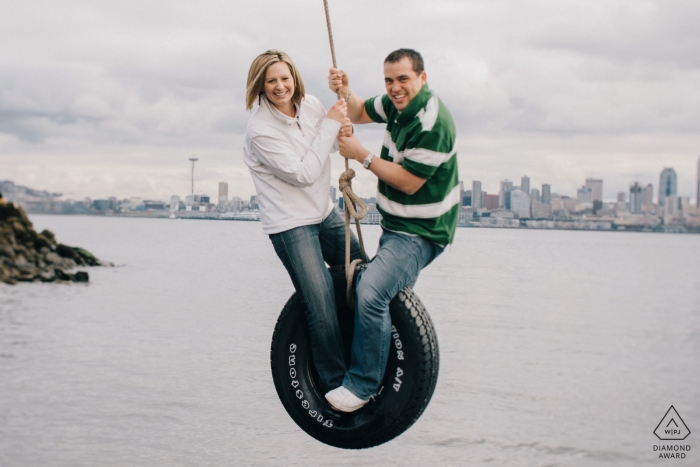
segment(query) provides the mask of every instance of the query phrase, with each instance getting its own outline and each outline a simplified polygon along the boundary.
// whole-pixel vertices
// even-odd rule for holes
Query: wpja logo
[[[689,436],[690,431],[680,415],[672,405],[657,426],[654,432],[658,439],[664,441],[679,441],[684,440]],[[691,446],[687,445],[667,443],[669,444],[654,445],[654,451],[659,453],[659,458],[670,458],[685,459],[687,452],[691,450]]]

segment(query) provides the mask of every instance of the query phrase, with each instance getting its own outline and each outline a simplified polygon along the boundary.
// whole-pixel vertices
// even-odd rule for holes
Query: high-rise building
[[[587,178],[585,181],[585,188],[589,188],[592,192],[592,201],[590,202],[597,201],[603,201],[603,179],[597,179]]]
[[[578,204],[585,204],[583,203],[592,204],[593,202],[593,192],[591,189],[584,186],[584,187],[578,189],[577,192],[577,199],[576,199]]]
[[[530,178],[527,176],[522,176],[521,179],[521,189],[525,194],[529,194],[530,192]]]
[[[503,209],[507,209],[510,207],[506,207],[507,201],[507,195],[513,186],[512,182],[508,180],[500,181],[499,200],[499,208]]]
[[[642,206],[648,208],[653,207],[653,185],[651,184],[647,184],[642,190]]]
[[[519,188],[514,189],[509,191],[510,205],[510,209],[513,213],[515,217],[520,218],[530,218],[530,198],[528,194],[527,194]]]
[[[464,190],[462,193],[461,206],[472,206],[472,190]]]
[[[487,210],[491,211],[495,210],[499,208],[500,196],[498,195],[494,195],[486,194],[485,197],[484,208]]]
[[[541,200],[540,193],[538,189],[533,188],[530,192],[530,196],[532,200],[542,201]]]
[[[483,203],[481,187],[481,182],[474,180],[472,183],[472,202],[471,206],[472,206],[474,210],[480,209],[483,207]]]
[[[228,183],[226,182],[219,182],[218,189],[218,199],[220,202],[223,201],[228,201]]]
[[[696,206],[700,211],[700,156],[698,160],[697,175],[697,187],[696,202]]]
[[[659,206],[664,206],[664,201],[666,197],[677,194],[677,176],[675,170],[672,168],[664,168],[660,176],[659,191],[658,202]]]
[[[642,194],[643,188],[636,182],[630,186],[630,191],[629,206],[628,208],[631,213],[642,213],[642,206],[643,198]]]
[[[330,195],[332,200],[334,204],[336,203],[337,191],[336,187],[332,186],[330,188]]]
[[[549,184],[543,184],[542,187],[542,199],[541,199],[544,204],[550,204],[551,200],[551,185]]]
[[[180,211],[179,210],[180,200],[179,196],[175,195],[172,195],[170,199],[170,212]]]

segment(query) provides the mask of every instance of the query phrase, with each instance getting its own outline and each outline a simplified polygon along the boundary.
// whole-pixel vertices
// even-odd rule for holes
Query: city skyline
[[[633,182],[658,184],[658,166],[674,167],[679,177],[678,193],[694,196],[700,110],[697,43],[700,8],[696,3],[623,0],[601,4],[536,0],[526,4],[512,0],[500,2],[404,1],[399,12],[391,2],[330,2],[338,64],[350,74],[352,91],[363,98],[383,93],[382,61],[391,50],[410,46],[424,54],[429,86],[438,93],[455,118],[461,179],[483,181],[483,191],[496,192],[499,180],[529,175],[533,187],[549,182],[555,192],[574,193],[585,178],[605,178],[606,199]],[[179,162],[193,155],[198,158],[195,180],[214,196],[217,181],[226,180],[234,193],[249,194],[255,192],[241,153],[249,113],[244,110],[245,78],[254,56],[269,48],[283,49],[296,61],[308,90],[328,108],[335,98],[326,85],[330,54],[322,5],[315,1],[218,4],[205,8],[190,2],[155,0],[153,11],[168,11],[165,15],[145,14],[140,2],[90,3],[66,0],[61,9],[49,1],[16,3],[0,17],[0,149],[4,179],[78,197],[134,196],[165,199],[173,193],[185,194],[190,170]],[[378,152],[385,132],[379,124],[357,128],[357,134],[365,146]],[[377,181],[358,166],[354,189],[361,196],[372,196]],[[407,26],[387,34],[381,19],[386,15]],[[333,181],[342,172],[343,160],[333,157]],[[363,18],[363,34],[359,36],[351,25]],[[439,27],[415,28],[426,20]],[[367,17],[361,13],[371,7],[374,14]]]

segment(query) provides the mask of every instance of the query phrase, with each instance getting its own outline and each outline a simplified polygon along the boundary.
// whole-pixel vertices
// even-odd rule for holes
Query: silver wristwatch
[[[362,164],[365,169],[369,169],[369,167],[371,163],[372,159],[376,156],[374,154],[370,152],[367,157],[363,160]]]

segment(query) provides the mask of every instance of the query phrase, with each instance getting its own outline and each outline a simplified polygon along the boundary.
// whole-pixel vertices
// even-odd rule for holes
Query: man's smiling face
[[[397,62],[385,62],[384,66],[385,84],[388,96],[395,106],[397,110],[402,111],[408,104],[418,93],[427,80],[427,76],[425,72],[416,73],[413,69],[413,63],[409,58],[405,57]]]

